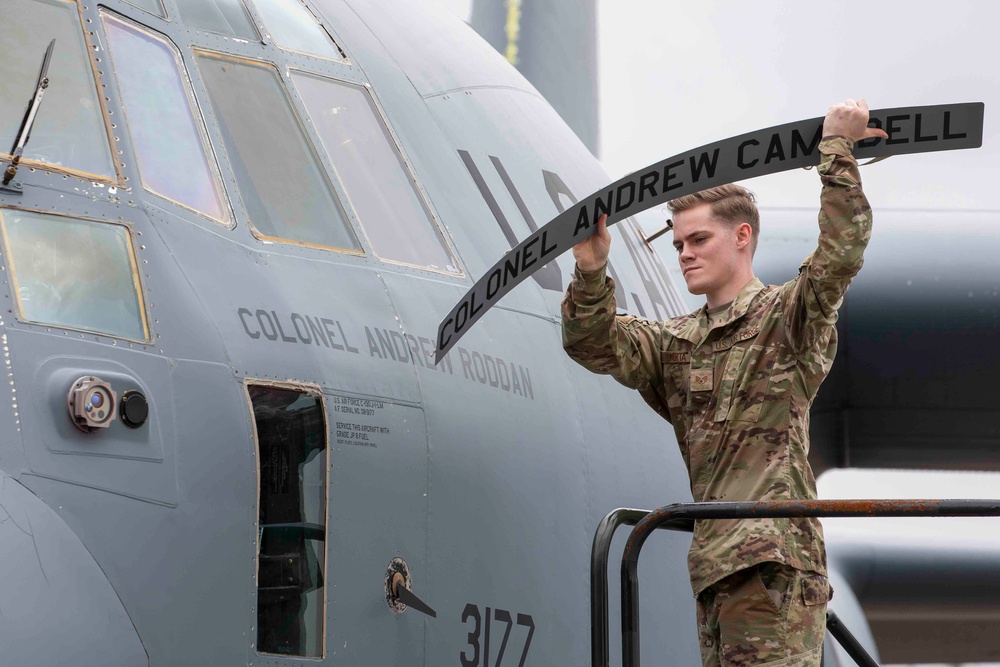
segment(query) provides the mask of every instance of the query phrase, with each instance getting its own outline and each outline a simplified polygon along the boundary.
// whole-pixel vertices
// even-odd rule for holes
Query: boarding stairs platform
[[[678,503],[651,510],[619,508],[607,514],[598,526],[592,547],[591,578],[592,667],[609,667],[608,568],[610,545],[616,530],[623,525],[634,526],[624,549],[621,561],[621,593],[622,667],[640,667],[639,607],[637,566],[640,552],[647,538],[657,529],[693,532],[695,520],[828,517],[1000,517],[1000,500],[828,500]],[[832,611],[827,613],[827,629],[861,667],[879,667],[875,661]]]

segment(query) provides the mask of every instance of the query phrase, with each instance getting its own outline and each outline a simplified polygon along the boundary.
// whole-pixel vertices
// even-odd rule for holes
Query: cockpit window
[[[297,118],[275,69],[264,64],[201,52],[196,55],[224,140],[226,148],[251,224],[261,237],[335,249],[359,252],[360,246],[324,173],[321,163]],[[248,101],[253,101],[252,113],[247,110]]]
[[[0,222],[17,305],[22,319],[26,321],[95,332],[136,340],[149,339],[130,231],[123,225],[4,208],[0,213]]]
[[[343,60],[344,55],[312,14],[300,0],[255,0],[255,4],[266,28],[276,44],[287,49],[311,54],[330,59]]]
[[[457,262],[414,185],[414,178],[399,154],[371,96],[365,88],[299,72],[292,71],[292,80],[305,105],[375,254],[385,260],[458,274]]]
[[[167,41],[109,14],[102,14],[117,78],[144,188],[222,222],[230,219],[220,191],[218,174],[208,156],[202,127],[192,108],[190,92],[182,75],[179,54]]]
[[[124,0],[130,4],[162,18],[166,17],[160,0]]]
[[[324,650],[327,490],[327,429],[321,396],[302,388],[265,385],[248,385],[247,389],[253,410],[259,462],[258,493],[257,652],[262,653],[322,658]]]
[[[29,103],[35,91],[44,54],[52,38],[56,41],[48,72],[49,82],[25,149],[23,163],[32,162],[83,175],[96,180],[112,181],[117,178],[102,107],[98,95],[88,46],[85,40],[76,3],[64,0],[0,0],[0,159],[9,157]]]
[[[181,20],[190,27],[216,33],[253,41],[257,41],[259,37],[241,0],[176,0]]]

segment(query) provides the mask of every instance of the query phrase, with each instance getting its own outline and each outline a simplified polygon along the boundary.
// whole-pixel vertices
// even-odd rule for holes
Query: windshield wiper
[[[20,192],[21,190],[17,183],[12,187],[7,186],[17,173],[18,166],[22,156],[24,148],[28,141],[32,127],[38,112],[44,92],[49,84],[48,69],[56,40],[52,39],[45,52],[34,94],[30,101],[20,128],[11,151],[12,160],[5,171],[2,182],[5,189],[9,191]]]

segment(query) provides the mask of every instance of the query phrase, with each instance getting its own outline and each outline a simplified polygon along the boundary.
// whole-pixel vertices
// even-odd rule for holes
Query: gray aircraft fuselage
[[[593,532],[604,513],[621,506],[653,507],[691,497],[672,430],[631,391],[579,369],[560,350],[559,304],[573,266],[565,256],[517,288],[437,366],[432,341],[441,316],[497,258],[568,205],[608,182],[607,174],[536,90],[471,30],[431,2],[175,0],[4,0],[1,6],[0,151],[13,144],[47,44],[57,38],[45,93],[14,186],[0,193],[4,249],[0,320],[6,395],[0,408],[0,652],[6,665],[453,665],[467,667],[585,664],[589,650],[589,556]],[[685,665],[697,662],[693,607],[685,566],[688,537],[667,534],[653,539],[642,562],[651,582],[643,591],[644,651]],[[615,227],[611,262],[621,310],[659,320],[687,310],[667,271],[631,219]],[[78,379],[106,381],[118,403],[143,397],[149,412],[105,413],[92,393],[91,433],[75,427],[66,403]],[[438,616],[388,603],[386,589],[394,571]],[[845,584],[841,605],[857,608]]]
[[[187,665],[298,664],[538,665],[583,663],[589,650],[588,561],[592,533],[603,514],[618,505],[651,506],[691,497],[672,433],[636,395],[578,369],[560,350],[559,302],[572,268],[567,258],[516,291],[435,368],[432,341],[439,318],[485,268],[533,228],[608,180],[595,160],[534,89],[464,25],[430,3],[318,2],[311,5],[342,56],[310,56],[311,43],[282,45],[272,2],[250,6],[256,39],[241,38],[228,2],[213,3],[226,21],[189,2],[145,2],[74,3],[18,0],[0,10],[23,88],[5,76],[1,141],[12,145],[47,43],[57,37],[47,88],[16,179],[24,191],[0,193],[5,239],[2,331],[8,396],[0,413],[4,572],[0,595],[0,645],[11,664]],[[368,99],[386,151],[395,154],[413,185],[373,177],[379,188],[352,187],[352,175],[375,167],[346,158],[320,136],[323,111],[308,107],[304,75],[340,82]],[[172,50],[213,177],[224,209],[213,218],[165,192],[195,167],[169,159],[185,142],[182,126],[163,125],[164,110],[133,91],[169,98],[169,79],[149,83],[125,70],[126,58],[141,58],[150,78],[158,75],[156,55]],[[271,127],[282,120],[273,110],[286,104],[338,209],[320,222],[358,240],[346,253],[307,241],[319,232],[279,219],[315,196],[280,158],[290,135],[274,131],[248,147],[226,103]],[[659,260],[632,223],[619,225],[612,263],[623,287],[621,308],[659,318],[681,313],[681,301]],[[695,659],[692,604],[685,572],[686,537],[662,538],[648,557],[661,573],[647,613],[674,629],[649,645]],[[87,375],[106,381],[117,394],[139,391],[148,402],[148,419],[134,429],[117,418],[88,434],[74,427],[65,404],[72,382]],[[81,312],[69,310],[71,286],[98,284],[123,271],[140,295],[121,324],[121,303],[89,302]],[[267,72],[281,89],[274,98],[213,99],[219,72]],[[394,557],[406,561],[413,591],[438,613],[437,619],[387,605],[384,580]],[[386,233],[371,213],[378,199],[419,201],[417,213]],[[111,228],[124,240],[102,254],[80,247]],[[278,534],[288,537],[284,589],[275,583]],[[77,121],[87,82],[89,76],[98,123]],[[90,155],[112,167],[105,177],[77,164]],[[447,269],[420,248],[442,249],[455,263]],[[298,484],[300,497],[279,507],[273,499]],[[48,272],[60,278],[57,287],[34,284]],[[261,154],[277,155],[264,170],[254,160]],[[259,203],[278,190],[280,207]]]

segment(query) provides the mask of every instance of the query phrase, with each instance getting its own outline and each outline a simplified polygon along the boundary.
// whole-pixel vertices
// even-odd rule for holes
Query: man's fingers
[[[597,236],[603,238],[607,238],[610,236],[607,227],[607,214],[602,214],[598,220],[597,227]]]
[[[861,98],[857,99],[848,99],[844,102],[831,107],[824,120],[823,131],[826,134],[847,136],[856,141],[866,139],[877,138],[888,139],[887,133],[880,129],[867,127],[870,115],[867,99]]]
[[[598,269],[606,264],[611,241],[611,237],[606,224],[608,214],[604,214],[597,220],[597,228],[594,234],[576,244],[573,248],[574,257],[579,268],[584,271],[592,271]]]

